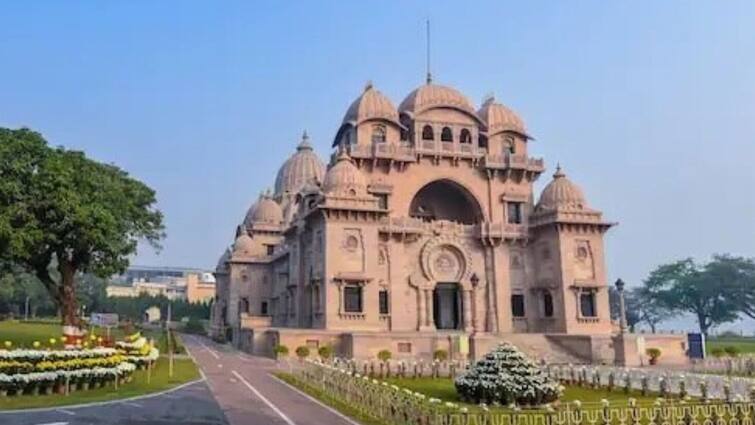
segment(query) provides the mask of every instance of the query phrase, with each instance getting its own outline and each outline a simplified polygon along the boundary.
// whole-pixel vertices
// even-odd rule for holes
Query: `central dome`
[[[402,102],[399,107],[399,113],[407,112],[405,113],[416,114],[432,108],[448,108],[457,109],[476,117],[475,109],[467,98],[456,89],[450,87],[428,83],[412,91]]]
[[[275,186],[275,194],[276,198],[288,194],[296,194],[307,183],[313,181],[322,181],[325,171],[325,166],[314,151],[310,143],[306,132],[304,132],[301,143],[297,146],[297,152],[292,155],[280,168],[276,177]]]

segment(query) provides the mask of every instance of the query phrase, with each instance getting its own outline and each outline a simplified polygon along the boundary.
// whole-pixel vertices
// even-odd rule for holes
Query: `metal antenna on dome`
[[[430,43],[431,38],[430,37],[430,21],[428,18],[426,21],[426,83],[429,84],[432,82],[431,66],[431,62],[430,60],[431,56]]]

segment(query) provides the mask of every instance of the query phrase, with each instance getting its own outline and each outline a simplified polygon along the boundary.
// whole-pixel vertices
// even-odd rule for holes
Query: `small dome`
[[[216,271],[219,272],[226,270],[227,265],[227,261],[229,261],[231,256],[231,253],[230,248],[226,248],[226,249],[219,259],[217,264],[216,267]]]
[[[517,133],[527,138],[530,138],[526,131],[525,124],[518,114],[503,104],[496,102],[494,97],[490,96],[483,104],[477,114],[487,123],[488,129],[488,135],[491,136],[501,132],[508,131]]]
[[[365,88],[364,92],[350,105],[343,119],[343,124],[350,123],[357,125],[365,121],[373,119],[380,119],[392,122],[399,125],[398,111],[390,100],[378,90],[373,87],[372,83],[368,83]]]
[[[242,233],[235,241],[233,245],[233,255],[244,256],[248,256],[252,255],[254,247],[254,243],[251,237],[246,233]]]
[[[255,211],[257,206],[257,201],[250,206],[245,215],[245,217],[242,224],[248,227],[253,223],[253,219]]]
[[[325,172],[325,166],[314,151],[310,143],[306,132],[304,132],[301,143],[297,146],[297,152],[292,155],[281,167],[278,172],[275,183],[275,196],[281,196],[287,193],[296,194],[304,184],[313,180],[321,181]]]
[[[283,213],[280,205],[268,196],[264,195],[257,203],[253,213],[251,223],[260,223],[278,225],[283,221]]]
[[[428,82],[411,92],[402,102],[399,107],[399,112],[404,113],[416,114],[429,109],[436,108],[450,108],[460,110],[478,119],[479,120],[472,105],[466,97],[456,89]]]
[[[352,160],[345,151],[341,151],[335,163],[327,172],[325,176],[323,187],[325,193],[350,196],[360,196],[366,194],[367,185],[366,180],[363,174],[354,164]]]
[[[584,210],[587,206],[586,200],[582,191],[579,187],[568,179],[559,166],[553,176],[553,180],[546,186],[541,194],[539,201],[536,207],[537,210],[554,210],[559,208],[576,209]]]

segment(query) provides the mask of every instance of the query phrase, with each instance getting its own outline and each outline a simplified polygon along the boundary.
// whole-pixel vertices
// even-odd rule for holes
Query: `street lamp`
[[[626,313],[625,301],[624,294],[624,290],[625,284],[623,280],[619,278],[615,283],[616,288],[619,296],[620,316],[620,333],[622,334],[626,333],[627,328]]]

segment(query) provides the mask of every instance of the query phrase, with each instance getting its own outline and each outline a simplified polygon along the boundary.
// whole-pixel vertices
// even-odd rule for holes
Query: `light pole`
[[[170,299],[168,301],[167,311],[166,328],[167,345],[169,360],[169,377],[173,378],[173,368],[174,364],[172,343],[171,338],[170,324],[172,311],[172,303]]]
[[[624,295],[624,291],[625,283],[619,278],[615,283],[616,288],[619,296],[620,318],[620,333],[622,334],[626,333],[627,328],[626,313],[625,300]]]
[[[30,300],[30,296],[27,295],[25,299],[25,321],[28,321],[29,319],[29,314]]]

